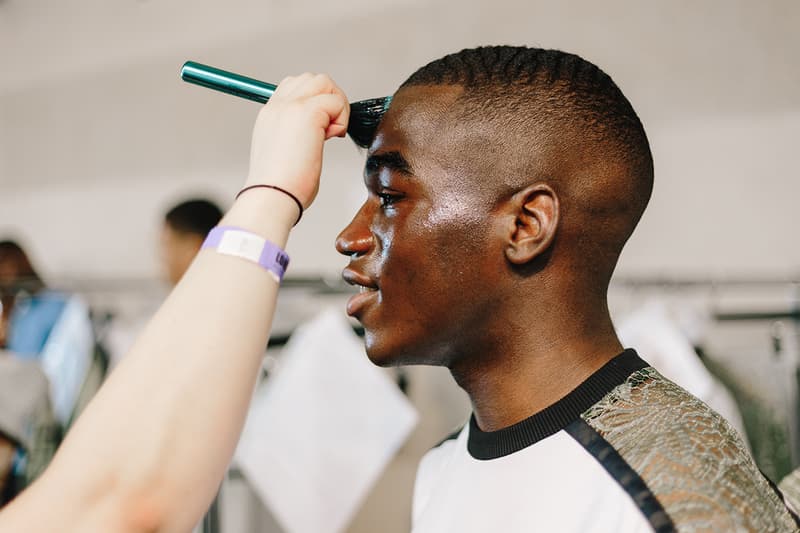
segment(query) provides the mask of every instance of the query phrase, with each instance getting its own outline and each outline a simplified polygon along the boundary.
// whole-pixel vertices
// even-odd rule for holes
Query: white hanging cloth
[[[362,340],[357,337],[340,311],[328,310],[296,330],[286,346],[278,368],[256,393],[234,460],[287,533],[336,533],[345,529],[374,483],[416,425],[417,413],[411,404],[387,375],[367,359]]]

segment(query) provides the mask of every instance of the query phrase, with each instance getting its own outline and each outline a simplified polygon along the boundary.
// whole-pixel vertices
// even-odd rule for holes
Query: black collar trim
[[[470,419],[467,448],[472,457],[479,460],[491,460],[515,453],[563,429],[619,385],[625,382],[632,373],[649,366],[633,349],[627,349],[606,364],[564,397],[543,410],[516,424],[496,431],[484,432],[478,426],[473,413]]]

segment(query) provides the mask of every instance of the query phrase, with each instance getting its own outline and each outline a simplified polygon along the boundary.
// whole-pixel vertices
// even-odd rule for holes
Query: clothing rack
[[[725,312],[714,312],[713,317],[719,321],[749,321],[768,320],[772,321],[777,320],[791,320],[800,322],[800,309],[793,309],[795,310],[781,311],[783,310],[753,312],[749,311]]]
[[[779,309],[759,310],[741,309],[737,310],[713,311],[711,314],[714,319],[721,322],[774,320],[791,320],[800,323],[800,276],[796,278],[781,277],[767,278],[724,278],[720,279],[710,278],[625,277],[612,279],[611,288],[622,288],[634,290],[647,289],[662,289],[672,291],[681,290],[708,289],[714,292],[726,289],[766,288],[773,288],[786,287],[794,292],[793,303],[786,308]]]

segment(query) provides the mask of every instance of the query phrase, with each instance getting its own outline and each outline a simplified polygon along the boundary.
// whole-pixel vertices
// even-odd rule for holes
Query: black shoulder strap
[[[628,494],[646,518],[656,533],[674,533],[676,529],[669,515],[638,473],[626,462],[612,445],[607,441],[593,428],[580,417],[564,429],[569,434],[594,457]]]

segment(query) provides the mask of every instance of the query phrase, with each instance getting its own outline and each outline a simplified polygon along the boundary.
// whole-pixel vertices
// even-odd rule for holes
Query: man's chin
[[[386,342],[382,339],[378,338],[367,330],[365,334],[365,346],[368,359],[377,366],[386,368],[391,367],[415,365],[421,365],[442,366],[441,362],[432,360],[428,357],[419,354],[419,350],[414,350],[407,346],[393,345]]]
[[[365,342],[365,347],[367,356],[372,363],[380,367],[392,367],[409,364],[402,355],[406,352],[397,346],[394,346],[388,342],[385,335],[378,335],[373,331],[366,329],[364,338]]]
[[[383,350],[366,343],[366,353],[369,360],[375,365],[381,367],[394,367],[409,363],[403,361],[399,354],[387,350]]]

